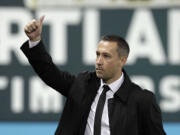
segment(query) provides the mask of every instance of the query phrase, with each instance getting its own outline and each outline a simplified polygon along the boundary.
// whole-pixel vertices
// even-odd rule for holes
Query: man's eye
[[[101,54],[97,53],[96,52],[96,56],[99,56]]]
[[[110,58],[110,56],[108,55],[104,55],[105,58]]]

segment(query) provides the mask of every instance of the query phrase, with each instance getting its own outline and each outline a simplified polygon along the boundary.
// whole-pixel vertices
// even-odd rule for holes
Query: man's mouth
[[[96,68],[97,71],[103,71],[103,69],[101,68]]]

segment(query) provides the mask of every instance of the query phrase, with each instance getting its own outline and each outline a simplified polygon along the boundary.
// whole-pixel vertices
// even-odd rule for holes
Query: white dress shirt
[[[112,83],[108,85],[110,89],[111,90],[107,91],[106,95],[106,99],[103,111],[101,125],[101,135],[110,135],[109,123],[108,108],[108,102],[107,104],[108,99],[113,98],[113,97],[115,93],[120,87],[122,84],[124,80],[124,75],[122,71],[122,74],[120,78]],[[91,106],[91,108],[87,121],[86,129],[85,130],[85,134],[83,135],[93,135],[94,125],[94,121],[95,113],[98,101],[101,94],[103,90],[103,85],[105,85],[105,82],[104,84],[101,78],[101,84],[98,91],[94,101],[93,102]]]
[[[37,44],[41,41],[40,40],[33,42],[32,43],[29,39],[29,48],[33,48],[34,46],[39,45]]]
[[[113,98],[113,97],[115,93],[120,87],[122,84],[124,80],[124,75],[122,71],[122,74],[120,78],[112,83],[108,85],[111,90],[107,91],[106,95],[106,99],[104,107],[102,116],[101,131],[101,135],[110,135],[109,122],[108,111],[108,107],[107,103],[108,99]],[[102,80],[101,78],[101,84],[99,88],[96,96],[95,99],[92,104],[91,107],[87,122],[86,126],[85,133],[84,135],[93,135],[94,125],[94,120],[96,108],[99,98],[103,90],[103,85],[107,85],[108,84],[105,84]],[[31,48],[37,45],[40,41],[33,42],[29,41],[29,48]]]

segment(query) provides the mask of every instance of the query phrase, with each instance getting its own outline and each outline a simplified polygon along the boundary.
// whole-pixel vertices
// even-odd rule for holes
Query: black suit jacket
[[[45,83],[63,95],[67,98],[63,113],[56,131],[54,135],[84,135],[86,125],[88,116],[90,111],[91,105],[96,95],[98,89],[100,85],[100,79],[96,76],[95,72],[83,72],[75,76],[63,71],[59,70],[53,63],[51,58],[46,51],[42,42],[42,40],[38,45],[30,49],[28,42],[25,42],[21,48],[24,53],[27,57],[30,63],[33,67],[35,71]],[[115,93],[114,98],[108,100],[108,110],[110,129],[111,135],[165,135],[162,124],[161,113],[159,108],[156,102],[154,94],[149,91],[143,90],[137,85],[131,82],[128,76],[124,70],[123,70],[125,78],[123,83],[119,90]]]

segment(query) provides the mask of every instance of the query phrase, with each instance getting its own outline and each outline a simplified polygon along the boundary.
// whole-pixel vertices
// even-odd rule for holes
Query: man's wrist
[[[29,42],[33,42],[40,41],[41,40],[41,36],[39,36],[33,39],[28,39],[31,41]]]

